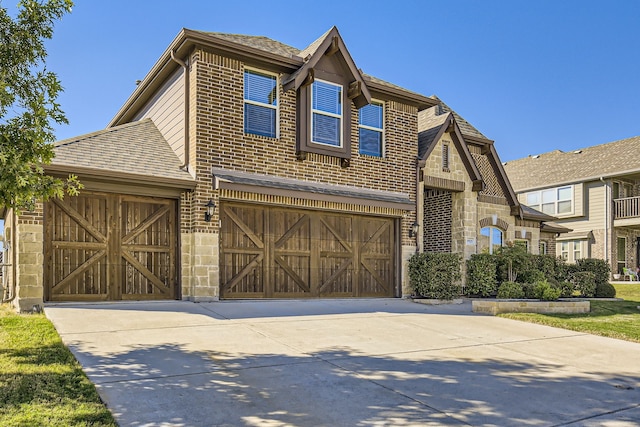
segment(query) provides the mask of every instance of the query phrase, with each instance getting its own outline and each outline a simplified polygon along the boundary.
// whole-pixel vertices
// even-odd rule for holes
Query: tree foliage
[[[54,159],[53,143],[55,139],[53,124],[67,124],[67,119],[56,100],[62,88],[56,74],[46,69],[45,60],[47,56],[45,41],[52,38],[54,22],[72,10],[72,0],[23,0],[18,3],[18,11],[15,18],[10,16],[6,8],[0,7],[0,208],[14,208],[18,210],[32,210],[37,199],[47,200],[52,197],[63,197],[65,193],[75,195],[81,186],[76,177],[72,176],[65,180],[46,175],[42,166]]]

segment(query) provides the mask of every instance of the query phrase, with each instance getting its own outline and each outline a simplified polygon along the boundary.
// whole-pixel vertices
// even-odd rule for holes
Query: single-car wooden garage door
[[[45,298],[50,301],[173,299],[177,298],[176,253],[177,244],[176,227],[176,201],[169,199],[84,192],[76,197],[67,197],[63,200],[52,200],[45,205]]]
[[[221,284],[221,298],[295,298],[318,297],[393,297],[396,280],[396,263],[395,220],[391,218],[358,215],[230,203],[222,203],[220,211],[221,223],[220,250]]]

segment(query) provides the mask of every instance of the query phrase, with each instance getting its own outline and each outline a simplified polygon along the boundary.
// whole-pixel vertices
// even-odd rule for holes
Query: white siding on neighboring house
[[[156,126],[181,160],[184,161],[184,114],[185,110],[184,99],[184,83],[185,81],[183,68],[179,67],[178,69],[156,93],[134,118],[134,121],[151,118]]]

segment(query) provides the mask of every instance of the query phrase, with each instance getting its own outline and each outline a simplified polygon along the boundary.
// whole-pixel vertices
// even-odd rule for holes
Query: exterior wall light
[[[210,222],[212,218],[214,211],[215,207],[215,203],[210,199],[205,206],[206,209],[205,212],[204,218],[205,222]]]
[[[409,231],[409,238],[411,238],[416,237],[417,238],[420,225],[416,222],[414,222],[411,226],[410,230]]]

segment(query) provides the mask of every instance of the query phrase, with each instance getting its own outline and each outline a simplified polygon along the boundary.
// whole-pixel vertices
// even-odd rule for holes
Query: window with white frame
[[[338,147],[342,147],[342,121],[343,113],[342,96],[343,86],[319,80],[317,80],[312,84],[311,103],[312,108],[311,121],[312,135],[311,142],[319,144],[323,144]]]
[[[547,241],[540,241],[539,244],[539,254],[542,255],[546,255],[548,252],[548,246]]]
[[[503,231],[495,227],[483,227],[480,232],[479,241],[479,249],[481,253],[487,253],[491,254],[496,253],[498,249],[502,246],[503,240]]]
[[[383,156],[384,126],[384,108],[382,102],[372,101],[371,103],[359,109],[359,150],[360,154],[381,157]]]
[[[537,191],[535,191],[526,193],[526,205],[541,212],[551,215],[556,215],[571,214],[573,211],[573,191],[572,186],[565,186]]]
[[[573,263],[580,259],[584,258],[583,251],[583,240],[575,240],[573,241],[564,241],[560,242],[560,254],[561,258],[568,262]]]
[[[244,133],[276,138],[278,133],[278,81],[277,76],[263,72],[247,69],[244,71]]]

